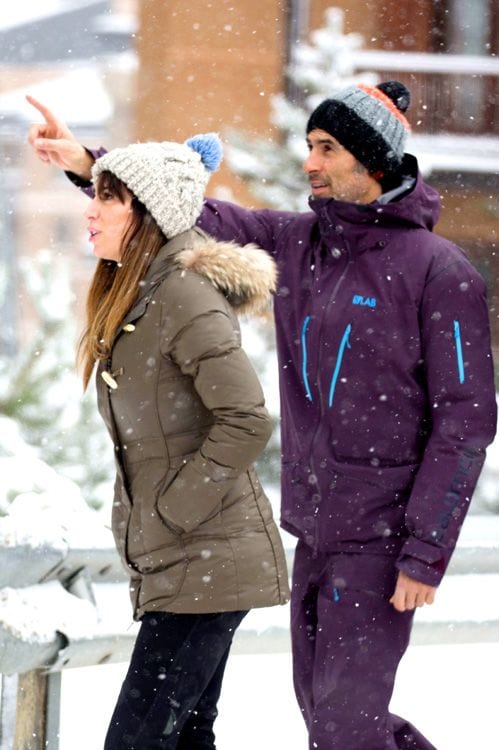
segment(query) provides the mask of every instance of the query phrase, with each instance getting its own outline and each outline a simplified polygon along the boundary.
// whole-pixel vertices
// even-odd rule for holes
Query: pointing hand
[[[28,94],[25,99],[44,117],[44,122],[31,125],[28,134],[28,140],[38,158],[45,164],[53,164],[61,169],[73,172],[85,179],[90,179],[93,159],[90,153],[84,149],[64,122],[55,117],[51,110]]]

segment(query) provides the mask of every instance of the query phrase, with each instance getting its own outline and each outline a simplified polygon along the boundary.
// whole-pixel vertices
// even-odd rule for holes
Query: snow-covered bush
[[[20,274],[27,292],[25,304],[33,308],[35,319],[29,339],[21,348],[18,355],[2,359],[0,363],[0,414],[15,421],[24,440],[35,449],[38,458],[62,476],[77,483],[89,505],[98,509],[111,496],[110,485],[113,472],[112,448],[96,410],[95,395],[90,392],[84,395],[75,367],[77,330],[67,259],[44,250],[34,259],[20,265]]]
[[[68,508],[81,502],[81,494],[77,485],[69,479],[59,474],[50,466],[39,458],[37,449],[29,445],[23,437],[20,425],[13,419],[0,415],[0,516],[7,515],[10,511],[10,504],[22,497],[28,497],[41,499],[45,496],[63,497]]]

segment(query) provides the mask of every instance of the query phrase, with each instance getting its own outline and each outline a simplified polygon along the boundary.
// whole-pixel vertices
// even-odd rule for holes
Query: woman
[[[234,631],[250,608],[286,603],[289,596],[284,555],[271,510],[252,465],[270,437],[271,425],[257,377],[242,348],[235,310],[251,313],[266,304],[275,280],[275,269],[267,254],[257,248],[218,244],[193,226],[200,212],[209,171],[217,167],[221,157],[220,143],[214,134],[191,139],[185,143],[145,143],[114,150],[97,160],[93,168],[95,196],[86,212],[90,239],[99,260],[87,299],[87,326],[79,349],[86,386],[96,363],[99,408],[115,445],[117,471],[112,523],[117,547],[129,574],[134,617],[142,622],[129,668],[106,736],[105,750],[199,749],[215,747],[213,729],[224,669]]]

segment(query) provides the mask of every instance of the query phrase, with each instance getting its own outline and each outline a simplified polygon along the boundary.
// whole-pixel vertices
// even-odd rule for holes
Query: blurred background
[[[76,750],[100,746],[134,636],[125,584],[112,567],[116,558],[109,529],[113,474],[113,449],[97,414],[93,389],[84,394],[75,367],[75,351],[82,326],[85,291],[95,265],[83,218],[87,200],[58,170],[36,161],[26,141],[29,124],[40,119],[24,98],[31,93],[67,122],[84,145],[114,147],[139,139],[182,140],[196,132],[219,131],[225,145],[225,163],[209,184],[209,193],[249,206],[307,209],[307,187],[300,165],[306,153],[304,134],[307,115],[317,102],[349,83],[398,79],[407,85],[413,96],[408,116],[413,128],[407,151],[417,154],[424,177],[441,193],[443,212],[436,231],[462,247],[487,281],[494,356],[499,375],[499,178],[499,0],[245,0],[4,0],[0,5],[0,541],[3,581],[0,587],[0,653],[1,657],[0,750],[49,747]],[[442,750],[497,746],[494,709],[499,613],[496,592],[499,578],[499,442],[491,446],[454,561],[454,569],[440,588],[437,604],[420,612],[394,697],[394,710],[412,717]],[[292,694],[287,607],[252,611],[235,644],[222,697],[221,747],[252,748],[259,744],[296,748],[306,746],[303,723]],[[243,341],[261,377],[276,429],[258,469],[279,516],[279,410],[273,324],[244,322]],[[241,706],[251,705],[257,695],[260,706],[256,721],[241,723]],[[21,646],[32,661],[32,671],[16,677]],[[17,720],[17,742],[22,718],[28,740],[16,746],[12,727]],[[53,671],[38,670],[50,646]],[[25,698],[34,692],[31,678],[44,688],[30,705]],[[121,663],[63,670],[61,701],[61,668],[110,662]],[[282,534],[289,561],[294,540]],[[473,691],[456,679],[456,664]]]

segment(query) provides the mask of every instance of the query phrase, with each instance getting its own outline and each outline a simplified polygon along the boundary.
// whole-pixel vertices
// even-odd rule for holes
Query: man
[[[301,214],[266,210],[249,211],[223,201],[207,200],[199,224],[216,238],[258,243],[276,258],[280,272],[275,311],[282,414],[282,526],[298,537],[294,566],[291,611],[295,690],[308,729],[310,748],[352,750],[430,750],[434,747],[410,723],[388,712],[397,666],[408,644],[415,607],[430,604],[450,559],[496,424],[496,409],[484,282],[459,248],[431,232],[439,213],[438,194],[422,181],[415,158],[403,152],[409,126],[404,114],[409,104],[409,91],[397,81],[373,86],[351,86],[318,105],[307,123],[308,157],[303,165],[311,186],[310,212]],[[29,137],[40,157],[88,178],[92,156],[42,107],[47,124],[33,127]]]

